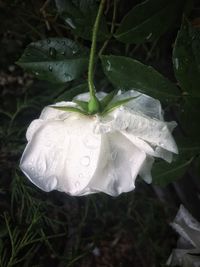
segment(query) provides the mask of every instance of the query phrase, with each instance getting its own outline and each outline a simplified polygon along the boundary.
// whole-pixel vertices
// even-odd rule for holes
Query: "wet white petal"
[[[138,174],[147,182],[150,183],[152,179],[151,174],[151,169],[154,161],[154,157],[162,158],[168,162],[172,162],[172,153],[177,153],[177,147],[171,133],[176,125],[176,122],[167,122],[163,121],[162,111],[161,106],[159,101],[133,90],[123,93],[119,93],[115,96],[113,101],[135,96],[139,96],[138,97],[104,116],[99,115],[89,116],[84,116],[78,113],[68,112],[58,110],[50,106],[44,108],[39,118],[31,123],[27,131],[26,135],[28,143],[22,157],[20,164],[21,169],[32,182],[44,191],[59,190],[75,196],[85,195],[98,192],[104,192],[110,195],[115,196],[133,190],[135,186],[135,180]],[[53,106],[70,106],[77,107],[77,104],[70,102],[60,102]],[[74,98],[84,101],[89,101],[89,94],[85,93]],[[107,94],[100,92],[96,96],[101,99]]]
[[[87,185],[96,169],[100,150],[101,136],[92,135],[93,122],[86,117],[82,116],[75,116],[73,115],[64,122],[58,121],[50,121],[45,123],[34,136],[31,142],[27,146],[21,160],[21,168],[26,175],[30,178],[32,182],[45,191],[49,191],[55,189],[75,195],[79,193]],[[54,179],[57,179],[57,183],[55,183]]]
[[[98,164],[98,168],[95,174],[93,179],[88,186],[93,189],[104,192],[113,196],[116,196],[123,192],[127,192],[133,190],[135,186],[135,180],[142,165],[146,157],[145,153],[132,144],[129,140],[119,133],[114,133],[112,134],[104,135],[102,142],[101,152]]]
[[[161,106],[160,101],[153,98],[147,95],[141,93],[134,90],[131,90],[127,91],[122,94],[115,96],[115,99],[114,97],[113,102],[119,100],[125,99],[127,98],[134,97],[136,98],[130,101],[125,104],[125,107],[127,107],[138,113],[141,113],[146,115],[152,118],[163,120],[162,110]]]
[[[151,169],[154,162],[154,158],[153,158],[149,156],[145,158],[145,160],[139,171],[139,175],[143,178],[142,179],[148,183],[151,183],[152,182]]]
[[[39,119],[35,119],[37,120],[32,121],[28,128],[26,133],[26,137],[27,141],[30,141],[32,138],[34,134],[39,128],[41,125],[42,127],[43,121],[44,120]]]

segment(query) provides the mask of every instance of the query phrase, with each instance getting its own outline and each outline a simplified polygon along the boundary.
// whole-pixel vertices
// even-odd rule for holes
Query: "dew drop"
[[[167,127],[165,126],[163,126],[161,130],[162,131],[166,131]]]
[[[76,29],[76,27],[73,22],[71,18],[66,18],[65,20],[68,25],[73,29]]]
[[[34,171],[35,170],[33,166],[31,166],[30,169],[33,173]]]
[[[74,56],[77,52],[78,51],[74,49],[73,51],[72,49],[72,53]]]
[[[109,61],[107,61],[107,66],[106,67],[107,71],[111,71],[111,62]]]
[[[93,135],[90,135],[86,136],[83,140],[84,145],[88,148],[92,149],[96,149],[97,148],[99,143],[97,137],[96,139]]]
[[[57,53],[56,49],[52,47],[50,47],[49,50],[49,55],[53,58],[55,58]]]
[[[75,187],[78,188],[80,187],[80,182],[78,181],[75,182]]]
[[[53,67],[50,65],[49,64],[48,68],[51,73],[53,71]]]
[[[150,35],[146,36],[146,40],[149,40],[151,38],[152,34],[153,33],[149,33],[149,34]]]
[[[33,73],[37,76],[39,75],[39,72],[37,72]]]
[[[67,81],[71,81],[72,80],[72,76],[67,73],[64,73],[65,79]]]
[[[111,154],[111,159],[114,160],[116,159],[118,153],[116,152],[118,151],[113,151]]]
[[[81,164],[84,166],[89,166],[90,162],[90,157],[88,156],[84,156],[81,160]]]
[[[60,53],[62,54],[60,55],[65,55],[65,51],[64,51]]]
[[[49,39],[47,39],[47,43],[50,44],[51,42],[51,40]]]
[[[179,63],[178,58],[175,58],[175,62],[174,60],[175,64],[175,67],[177,71],[179,67]]]
[[[83,174],[81,173],[77,176],[79,176],[79,178],[83,178]]]

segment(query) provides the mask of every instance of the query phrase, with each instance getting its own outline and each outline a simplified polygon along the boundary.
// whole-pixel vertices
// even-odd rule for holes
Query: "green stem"
[[[99,111],[100,107],[99,101],[98,100],[95,94],[94,77],[94,66],[96,47],[97,36],[100,20],[101,16],[103,12],[103,8],[106,0],[101,0],[99,7],[99,8],[95,22],[93,29],[92,36],[92,43],[91,47],[89,60],[88,75],[88,82],[90,97],[89,105],[88,107],[90,112],[93,113]]]

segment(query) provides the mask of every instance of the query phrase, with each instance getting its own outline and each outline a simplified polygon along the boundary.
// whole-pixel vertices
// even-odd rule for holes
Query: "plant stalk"
[[[101,0],[96,18],[92,33],[92,43],[91,47],[89,60],[88,75],[88,84],[90,96],[90,99],[88,107],[89,111],[92,113],[99,111],[100,107],[100,104],[95,94],[94,77],[94,66],[96,47],[97,35],[99,27],[101,17],[103,12],[103,8],[106,0]]]

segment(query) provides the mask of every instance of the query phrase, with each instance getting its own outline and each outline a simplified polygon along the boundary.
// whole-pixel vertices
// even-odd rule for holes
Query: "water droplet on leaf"
[[[107,71],[111,71],[111,62],[109,61],[107,61],[107,63],[106,67]]]
[[[53,68],[50,64],[48,68],[51,73],[53,70]]]
[[[77,28],[76,27],[73,22],[71,18],[66,18],[65,20],[68,25],[73,29]]]
[[[179,67],[179,63],[178,58],[175,58],[175,62],[174,60],[175,64],[175,67],[177,71]]]
[[[151,38],[152,34],[153,33],[149,33],[149,34],[150,35],[146,36],[146,40],[149,40]]]
[[[52,47],[50,47],[49,50],[49,55],[53,58],[57,57],[56,56],[56,52],[57,53],[56,49]]]
[[[65,79],[67,81],[71,81],[72,80],[72,76],[70,74],[66,73],[64,73]]]

